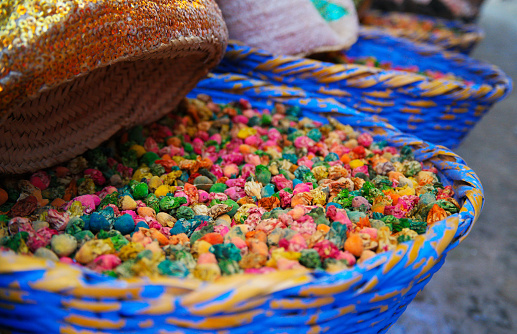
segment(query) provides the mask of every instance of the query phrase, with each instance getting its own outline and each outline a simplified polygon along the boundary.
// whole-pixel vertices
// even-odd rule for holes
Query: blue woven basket
[[[421,75],[358,65],[338,65],[301,58],[272,55],[266,51],[230,43],[224,60],[215,70],[221,73],[239,73],[261,80],[269,80],[301,88],[311,93],[313,97],[333,97],[338,101],[359,111],[379,116],[404,132],[412,134],[430,142],[453,148],[459,145],[468,133],[494,103],[502,99],[512,90],[512,80],[495,66],[475,60],[463,55],[444,51],[438,47],[418,44],[374,30],[366,30],[362,28],[358,42],[345,54],[352,57],[367,56],[374,56],[381,61],[388,61],[401,66],[417,65],[423,70],[429,69],[444,72],[452,72],[457,76],[475,83],[470,86],[458,81],[434,80]]]
[[[473,49],[483,38],[484,34],[481,28],[474,24],[466,24],[459,21],[448,20],[429,16],[398,12],[389,12],[369,11],[363,15],[362,23],[382,30],[396,37],[402,37],[418,43],[423,43],[440,46],[442,48],[449,51],[453,51],[468,55]],[[430,31],[407,29],[405,27],[378,25],[376,21],[380,19],[397,22],[397,20],[413,20],[421,22],[427,22],[435,26],[439,26],[443,29],[450,29],[451,35],[438,35]]]
[[[469,233],[481,210],[483,202],[482,187],[477,177],[461,158],[445,148],[430,144],[410,135],[403,134],[391,126],[358,113],[330,100],[309,99],[306,93],[298,89],[276,87],[266,83],[234,75],[212,75],[200,83],[191,96],[201,93],[211,94],[216,102],[225,102],[245,97],[258,107],[265,107],[277,101],[302,107],[305,117],[326,121],[326,113],[363,131],[370,131],[377,140],[387,140],[393,146],[409,145],[415,148],[415,158],[438,168],[443,185],[452,185],[461,208],[460,212],[434,224],[426,234],[417,237],[414,241],[401,244],[393,251],[380,254],[351,269],[337,272],[290,270],[261,275],[242,274],[223,278],[214,283],[204,283],[198,280],[157,277],[119,280],[103,276],[82,268],[31,257],[0,252],[0,327],[14,333],[154,333],[372,333],[385,332],[402,313],[408,304],[443,264],[447,252],[454,248]]]

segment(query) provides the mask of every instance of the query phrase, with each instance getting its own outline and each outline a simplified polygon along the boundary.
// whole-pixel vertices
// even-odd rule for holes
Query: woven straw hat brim
[[[1,51],[4,70],[0,76],[0,173],[25,173],[61,163],[97,146],[121,129],[154,121],[171,111],[188,92],[222,58],[227,43],[228,33],[220,11],[213,0],[183,1],[67,1],[66,15],[54,20],[46,32],[20,43],[23,32],[15,31],[15,40]],[[27,20],[29,1],[27,1],[25,15],[16,20]],[[37,22],[44,21],[46,17],[39,17]],[[0,35],[8,29],[3,26]],[[19,5],[13,12],[20,11]]]
[[[310,0],[280,0],[276,1],[260,0],[217,0],[229,29],[230,38],[244,43],[248,45],[261,48],[276,54],[296,55],[301,56],[324,51],[335,51],[347,48],[356,41],[358,29],[357,17],[354,7],[351,7],[349,15],[353,16],[353,25],[345,24],[343,20],[339,20],[329,23],[324,19]],[[341,0],[334,0],[333,2],[342,6],[345,1]]]

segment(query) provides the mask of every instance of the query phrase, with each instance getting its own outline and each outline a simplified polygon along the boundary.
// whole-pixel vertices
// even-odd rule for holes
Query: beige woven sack
[[[2,3],[2,13],[7,13],[6,19],[0,21],[0,81],[0,173],[23,173],[44,168],[63,162],[99,145],[121,129],[154,121],[171,111],[208,71],[220,61],[226,47],[228,34],[222,15],[214,0],[161,0],[157,1],[131,0],[68,0],[44,3],[30,0]]]
[[[358,20],[354,5],[351,0],[217,0],[229,29],[230,38],[240,41],[248,45],[258,47],[276,54],[299,55],[305,55],[318,52],[331,51],[347,48],[357,40],[358,30]]]

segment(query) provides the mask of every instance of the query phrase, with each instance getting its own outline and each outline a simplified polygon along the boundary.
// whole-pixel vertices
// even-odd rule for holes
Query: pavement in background
[[[515,92],[498,104],[482,119],[456,151],[478,175],[482,182],[485,194],[485,205],[481,215],[469,236],[455,249],[449,253],[443,266],[434,276],[425,288],[408,307],[406,311],[388,333],[393,334],[436,334],[510,334],[517,333],[517,93]],[[485,38],[473,52],[472,57],[496,64],[517,82],[517,0],[486,0],[478,23],[485,31]]]

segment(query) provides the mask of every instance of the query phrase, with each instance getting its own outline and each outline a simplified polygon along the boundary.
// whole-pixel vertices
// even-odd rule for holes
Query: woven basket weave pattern
[[[432,164],[439,170],[443,183],[453,185],[461,208],[460,213],[438,222],[424,235],[419,236],[414,242],[400,244],[394,251],[380,254],[350,270],[333,273],[296,270],[275,272],[263,275],[237,275],[223,278],[215,283],[202,283],[198,280],[166,278],[140,278],[128,280],[116,280],[70,266],[17,255],[1,254],[0,259],[0,325],[22,332],[47,332],[79,333],[83,330],[107,333],[241,333],[257,332],[274,333],[370,333],[385,332],[443,263],[446,253],[467,235],[480,212],[483,202],[482,187],[477,177],[457,155],[442,147],[434,146],[412,136],[403,134],[391,126],[360,114],[331,100],[311,99],[300,89],[281,87],[235,75],[213,75],[201,82],[191,94],[208,93],[221,103],[243,95],[259,107],[278,101],[302,107],[305,116],[318,120],[326,120],[324,112],[359,129],[372,132],[376,140],[386,139],[394,146],[411,145],[415,150],[415,157],[427,164]]]
[[[346,53],[352,56],[374,56],[381,60],[389,56],[408,65],[415,63],[423,69],[431,68],[454,73],[475,83],[469,86],[457,81],[433,80],[417,74],[395,71],[389,71],[358,65],[338,65],[300,58],[283,56],[275,56],[261,50],[235,44],[230,45],[222,63],[215,70],[221,72],[241,73],[262,80],[270,80],[293,86],[300,87],[318,97],[332,97],[346,105],[362,112],[377,115],[386,121],[390,122],[404,132],[410,133],[431,142],[449,147],[456,147],[493,104],[502,99],[511,91],[512,85],[511,79],[495,66],[480,62],[459,54],[446,52],[436,47],[420,45],[373,30],[362,30],[357,43]]]
[[[206,72],[206,66],[203,62],[205,55],[201,52],[192,52],[184,51],[181,56],[171,57],[169,49],[162,59],[149,59],[136,62],[122,62],[92,71],[87,75],[43,93],[37,98],[23,104],[7,117],[0,129],[0,172],[9,173],[17,173],[44,168],[74,157],[88,149],[96,147],[121,129],[156,120],[173,109],[182,98]],[[177,64],[181,62],[190,63],[188,72]],[[42,104],[46,105],[45,109],[40,108]]]

